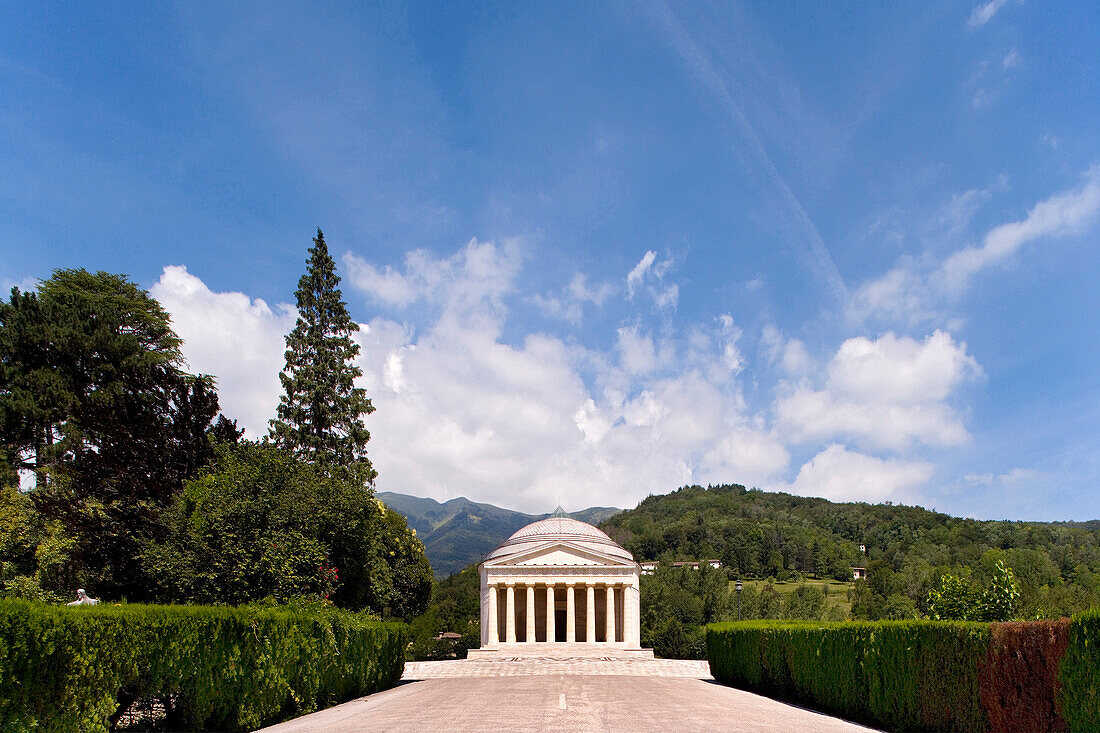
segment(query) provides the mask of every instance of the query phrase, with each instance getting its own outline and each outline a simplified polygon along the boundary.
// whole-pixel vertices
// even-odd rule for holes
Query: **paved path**
[[[409,663],[400,686],[265,729],[270,733],[358,733],[362,731],[577,731],[581,732],[620,731],[784,731],[835,733],[869,730],[851,723],[715,683],[706,670],[706,663],[670,660],[621,660],[617,661],[528,659],[512,662],[471,660]]]

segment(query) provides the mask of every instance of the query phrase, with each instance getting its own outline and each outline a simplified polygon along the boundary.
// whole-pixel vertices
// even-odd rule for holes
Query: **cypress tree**
[[[320,228],[309,253],[306,272],[299,281],[296,297],[299,316],[294,328],[286,338],[285,366],[279,377],[284,389],[275,419],[270,421],[270,436],[277,445],[322,468],[350,470],[365,481],[372,482],[376,475],[365,452],[370,436],[362,418],[375,410],[364,388],[354,386],[354,380],[363,374],[354,362],[361,349],[350,335],[360,329],[349,315],[339,287],[340,281]]]

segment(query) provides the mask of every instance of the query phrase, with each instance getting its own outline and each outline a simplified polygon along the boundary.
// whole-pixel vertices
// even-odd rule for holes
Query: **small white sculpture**
[[[67,604],[68,606],[85,605],[95,605],[99,603],[99,600],[89,597],[84,589],[77,589],[77,596],[76,600]]]

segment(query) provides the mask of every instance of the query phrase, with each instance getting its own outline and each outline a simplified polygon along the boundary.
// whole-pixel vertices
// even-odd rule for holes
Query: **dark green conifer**
[[[360,328],[351,318],[343,301],[333,259],[329,254],[322,232],[319,228],[307,264],[307,271],[300,279],[296,294],[299,316],[294,328],[287,337],[286,363],[280,377],[284,390],[275,419],[270,422],[270,436],[277,445],[318,466],[351,470],[369,483],[376,475],[365,452],[370,436],[362,418],[374,409],[364,389],[353,384],[363,371],[354,363],[361,347],[350,336]]]

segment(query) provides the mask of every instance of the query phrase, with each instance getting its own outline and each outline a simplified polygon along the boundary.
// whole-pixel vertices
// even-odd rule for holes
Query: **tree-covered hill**
[[[522,527],[539,519],[545,518],[548,514],[533,515],[502,508],[491,504],[474,502],[462,496],[442,503],[432,499],[391,492],[379,492],[375,495],[392,509],[405,516],[410,527],[414,529],[425,546],[427,556],[437,577],[444,577],[457,572],[469,564],[478,562],[510,535]],[[591,507],[568,515],[582,521],[597,524],[623,510],[610,507]]]
[[[852,610],[854,616],[873,617],[902,616],[925,611],[924,600],[945,572],[971,575],[975,583],[986,583],[999,559],[1012,568],[1020,582],[1024,613],[1067,614],[1100,602],[1100,521],[1062,522],[983,521],[953,517],[921,508],[889,504],[843,503],[746,488],[738,485],[688,486],[666,495],[648,496],[638,507],[607,519],[599,526],[634,554],[637,560],[719,558],[733,577],[787,579],[796,575],[850,579],[852,565],[868,568],[868,583],[858,584]]]

